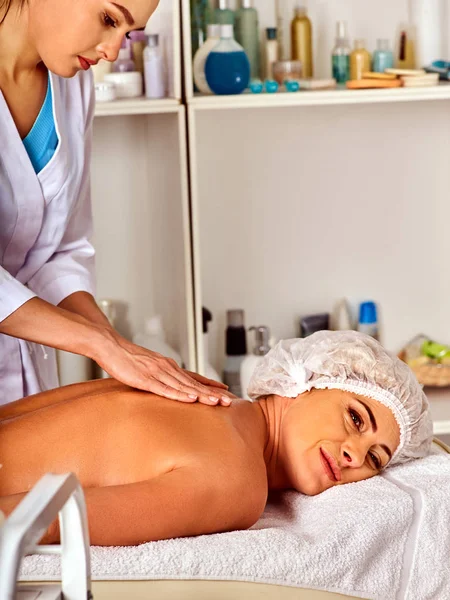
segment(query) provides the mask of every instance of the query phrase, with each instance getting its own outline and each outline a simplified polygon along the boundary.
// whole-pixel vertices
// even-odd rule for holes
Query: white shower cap
[[[371,398],[386,406],[392,411],[400,429],[400,443],[391,460],[390,465],[426,456],[429,452],[432,440],[432,422],[427,399],[415,376],[408,366],[373,338],[355,331],[320,331],[305,338],[281,341],[269,352],[255,369],[248,388],[248,396],[253,399],[274,394],[292,399],[313,388],[319,389],[334,388]]]

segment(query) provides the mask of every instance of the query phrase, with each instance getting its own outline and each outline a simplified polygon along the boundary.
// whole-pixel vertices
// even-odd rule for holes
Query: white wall
[[[143,327],[144,318],[155,313],[162,314],[169,343],[182,351],[185,361],[187,343],[184,259],[177,114],[164,115],[113,117],[96,118],[94,125],[94,143],[92,165],[93,204],[97,258],[98,297],[111,298],[121,303],[117,327],[127,338]]]
[[[334,301],[346,295],[355,299],[374,298],[382,309],[383,341],[394,350],[420,331],[450,342],[450,276],[447,266],[450,249],[449,167],[450,163],[450,104],[446,101],[438,102],[209,112],[198,114],[198,153],[200,181],[201,278],[204,304],[214,313],[210,344],[212,362],[220,369],[224,347],[225,309],[245,308],[247,326],[267,324],[278,338],[298,336],[299,316],[331,309]]]

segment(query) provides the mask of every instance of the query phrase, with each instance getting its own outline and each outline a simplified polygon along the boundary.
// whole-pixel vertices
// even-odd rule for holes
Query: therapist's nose
[[[119,37],[117,41],[113,42],[114,43],[103,44],[97,48],[98,53],[102,59],[107,60],[105,61],[113,62],[117,60],[123,37]]]

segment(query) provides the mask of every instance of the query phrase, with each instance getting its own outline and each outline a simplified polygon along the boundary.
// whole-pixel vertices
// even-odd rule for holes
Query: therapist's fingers
[[[168,361],[173,370],[167,369],[159,374],[158,379],[180,391],[184,391],[185,387],[189,385],[190,393],[194,392],[198,397],[199,402],[210,405],[220,403],[226,406],[230,405],[231,401],[226,394],[226,390],[209,387],[202,384],[197,381],[192,377],[191,373],[180,369],[175,361],[169,359]],[[168,376],[171,376],[177,380],[178,385],[172,380],[169,381]]]
[[[191,377],[200,383],[204,385],[209,386],[216,388],[220,388],[226,390],[228,390],[228,386],[224,383],[213,380],[196,373],[186,370],[186,373]]]

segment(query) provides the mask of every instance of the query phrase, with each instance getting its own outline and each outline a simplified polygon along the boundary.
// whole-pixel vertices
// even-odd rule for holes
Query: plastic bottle
[[[195,84],[199,92],[206,94],[213,94],[206,80],[205,69],[206,61],[210,53],[218,44],[220,40],[220,25],[208,25],[207,30],[207,39],[206,41],[197,52],[194,58],[193,65],[193,75]]]
[[[212,366],[209,361],[209,350],[208,327],[208,323],[212,321],[212,315],[210,311],[206,308],[202,306],[203,342],[203,346],[205,369],[205,376],[215,381],[222,381],[219,375],[217,372]]]
[[[270,348],[269,342],[270,334],[269,328],[265,326],[251,326],[248,331],[255,331],[255,341],[256,343],[253,349],[253,353],[245,357],[241,364],[241,368],[240,375],[241,379],[242,397],[244,399],[250,400],[247,392],[250,381],[254,371],[257,366],[262,360],[265,355],[269,352]]]
[[[266,28],[266,40],[264,50],[264,72],[263,77],[269,80],[273,80],[274,76],[273,73],[273,64],[279,60],[279,47],[277,37],[277,28]]]
[[[394,67],[394,57],[393,53],[390,49],[389,44],[389,40],[383,39],[377,39],[377,48],[373,55],[373,68],[372,66],[374,72],[384,73],[385,69]]]
[[[221,25],[235,25],[235,12],[229,8],[228,4],[228,0],[218,0],[218,5],[214,12],[214,23]]]
[[[158,34],[148,35],[148,42],[143,54],[144,66],[145,93],[147,98],[154,99],[165,97],[166,91],[163,58],[159,46],[159,38]]]
[[[371,57],[369,52],[365,48],[365,40],[360,39],[355,41],[355,45],[353,50],[350,55],[350,76],[351,80],[358,80],[363,78],[363,73],[371,71]]]
[[[447,58],[446,45],[447,32],[446,27],[448,22],[447,17],[447,0],[409,0],[410,8],[410,16],[411,22],[415,28],[416,36],[416,63],[418,67],[430,66],[432,62],[441,59]]]
[[[350,58],[351,50],[348,33],[347,24],[345,21],[338,21],[336,28],[336,39],[335,46],[332,53],[332,74],[337,83],[342,84],[346,83],[350,78]]]
[[[94,375],[94,364],[92,360],[84,356],[60,350],[56,350],[58,370],[59,382],[60,386],[68,385],[85,381],[92,379]]]
[[[133,336],[133,342],[142,347],[172,359],[181,367],[184,365],[180,354],[167,343],[161,317],[157,315],[150,318],[146,319],[144,326],[144,332],[140,332]]]
[[[396,67],[402,69],[416,69],[416,34],[415,27],[408,24],[400,27],[400,31],[398,41]]]
[[[312,25],[310,20],[307,15],[307,9],[303,6],[296,6],[294,14],[294,18],[291,23],[291,46],[292,50],[291,55],[292,60],[298,60],[302,62],[303,77],[308,78],[313,77],[313,61],[312,38]]]
[[[376,304],[372,301],[367,301],[360,304],[359,312],[358,331],[366,334],[371,336],[377,340],[379,339],[379,334]]]
[[[260,51],[258,21],[258,14],[256,10],[252,5],[252,0],[241,0],[241,7],[237,10],[236,15],[235,29],[237,42],[242,46],[247,56],[250,63],[251,79],[258,79],[260,75]]]
[[[210,53],[206,61],[205,70],[206,79],[209,86],[213,93],[222,95],[239,94],[247,88],[250,80],[250,64],[247,56],[242,47],[234,39],[232,25],[221,25],[221,39],[219,43]]]
[[[241,365],[245,358],[247,353],[246,334],[244,323],[244,310],[228,310],[227,315],[226,346],[226,359],[224,368],[223,379],[224,383],[229,386],[229,392],[238,397],[242,397],[241,376]]]
[[[330,330],[349,330],[353,329],[351,315],[349,305],[347,299],[343,298],[336,303],[330,316]]]
[[[125,46],[127,47],[122,47],[119,51],[118,59],[113,63],[112,72],[132,72],[136,70],[135,64],[131,57],[131,49],[129,45]]]

